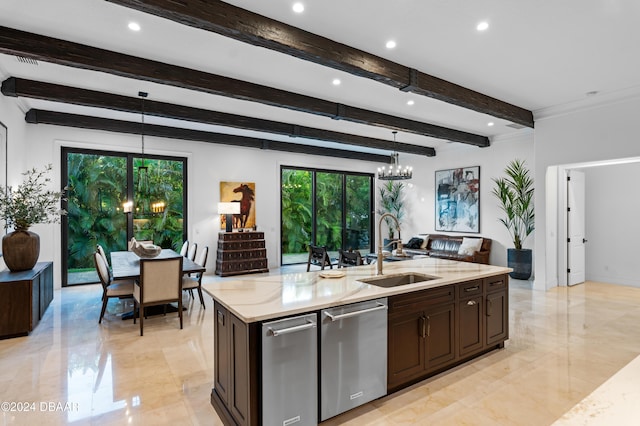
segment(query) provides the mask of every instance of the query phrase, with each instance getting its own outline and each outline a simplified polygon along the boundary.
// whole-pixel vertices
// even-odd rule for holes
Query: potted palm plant
[[[506,216],[499,219],[509,231],[514,247],[507,250],[508,258],[508,266],[514,270],[509,275],[516,279],[529,279],[532,271],[532,250],[523,248],[524,240],[535,230],[534,192],[533,179],[523,160],[515,159],[508,164],[504,171],[505,177],[494,179],[495,185],[492,192],[500,202],[500,207]]]
[[[63,193],[46,189],[51,179],[45,176],[53,168],[50,164],[42,170],[32,169],[24,173],[25,179],[15,190],[11,187],[0,188],[0,218],[4,220],[6,227],[15,229],[2,238],[2,248],[5,264],[12,271],[30,270],[38,261],[40,246],[39,235],[28,230],[32,225],[42,223],[57,223],[62,215],[67,213],[59,207],[63,197]]]
[[[404,182],[389,180],[379,187],[379,207],[377,212],[380,216],[386,213],[391,213],[398,221],[401,224],[405,213],[403,192],[404,188]],[[383,240],[385,248],[395,236],[396,228],[394,221],[387,217],[385,220],[388,232],[388,239]],[[398,234],[401,231],[397,228]]]

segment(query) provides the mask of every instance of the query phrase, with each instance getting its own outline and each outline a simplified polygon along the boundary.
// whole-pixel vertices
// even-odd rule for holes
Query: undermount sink
[[[417,273],[403,273],[401,274],[397,274],[373,277],[357,280],[368,284],[386,288],[418,283],[441,278],[439,277]]]

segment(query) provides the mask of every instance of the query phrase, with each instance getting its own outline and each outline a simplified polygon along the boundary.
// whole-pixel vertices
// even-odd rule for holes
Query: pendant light
[[[407,166],[403,167],[399,164],[399,153],[395,149],[397,144],[396,139],[397,131],[393,131],[394,143],[394,151],[391,155],[391,159],[389,167],[379,167],[378,170],[377,176],[379,180],[406,180],[412,178],[412,167]]]
[[[144,101],[148,94],[149,93],[140,91],[138,94],[141,98],[141,110],[142,114],[141,127],[141,147],[142,161],[141,166],[138,167],[138,193],[144,195],[149,196],[149,183],[148,168],[145,164],[144,153],[145,142],[144,137],[144,126],[145,112]]]

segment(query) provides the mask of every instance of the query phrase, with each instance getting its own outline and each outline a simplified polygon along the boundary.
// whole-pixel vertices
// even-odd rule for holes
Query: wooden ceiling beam
[[[171,20],[178,23],[210,31],[240,41],[272,50],[386,84],[404,91],[408,91],[513,122],[528,127],[534,128],[533,112],[511,104],[363,51],[218,0],[203,1],[199,0],[106,0],[112,3],[131,8]]]
[[[322,116],[365,124],[483,147],[489,146],[489,139],[483,136],[426,123],[352,107],[325,100],[205,72],[128,55],[0,26],[0,53],[18,56],[68,66],[107,73],[129,78],[148,81],[161,84],[280,107]]]
[[[145,114],[153,116],[259,131],[270,133],[339,143],[344,144],[384,150],[395,150],[401,152],[429,156],[435,156],[435,148],[360,136],[286,123],[190,107],[150,100],[146,98],[144,104]],[[140,98],[119,95],[55,84],[19,78],[11,77],[2,82],[1,91],[5,96],[22,97],[57,102],[136,113],[142,113],[141,102]]]
[[[228,145],[236,147],[244,147],[321,156],[359,160],[386,164],[389,160],[389,156],[347,150],[318,147],[256,138],[165,126],[144,124],[144,135],[166,138]],[[28,123],[35,124],[45,124],[129,134],[142,134],[142,127],[140,123],[74,114],[34,109],[30,109],[26,114],[25,118]]]

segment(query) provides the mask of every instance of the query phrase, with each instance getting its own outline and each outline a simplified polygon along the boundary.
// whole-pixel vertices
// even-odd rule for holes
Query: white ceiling
[[[394,0],[302,0],[307,10],[299,15],[292,11],[293,0],[231,0],[232,4],[399,63],[538,113],[546,109],[585,100],[587,92],[598,91],[590,99],[640,88],[640,56],[637,49],[640,36],[640,0]],[[159,18],[101,0],[1,0],[0,5],[0,25],[248,81],[345,104],[492,137],[521,132],[506,126],[509,122],[421,96],[403,92],[379,83]],[[16,57],[0,54],[0,77],[21,77],[136,97],[139,90],[149,92],[149,99],[250,116],[378,138],[392,140],[391,131],[284,109],[89,71],[40,62],[37,66],[19,62]],[[138,121],[141,117],[130,114],[20,98],[21,109],[38,108]],[[163,119],[148,118],[147,122],[320,145],[318,141],[307,141],[281,136],[189,123],[168,123]],[[409,133],[398,133],[398,141],[442,149],[448,142]],[[126,28],[130,21],[137,21],[143,29],[136,33]],[[478,32],[475,25],[486,20],[490,26],[485,32]],[[389,38],[397,41],[397,47],[390,51],[384,45]],[[343,81],[339,87],[331,85],[334,77]],[[405,104],[410,98],[416,102],[412,107]]]

